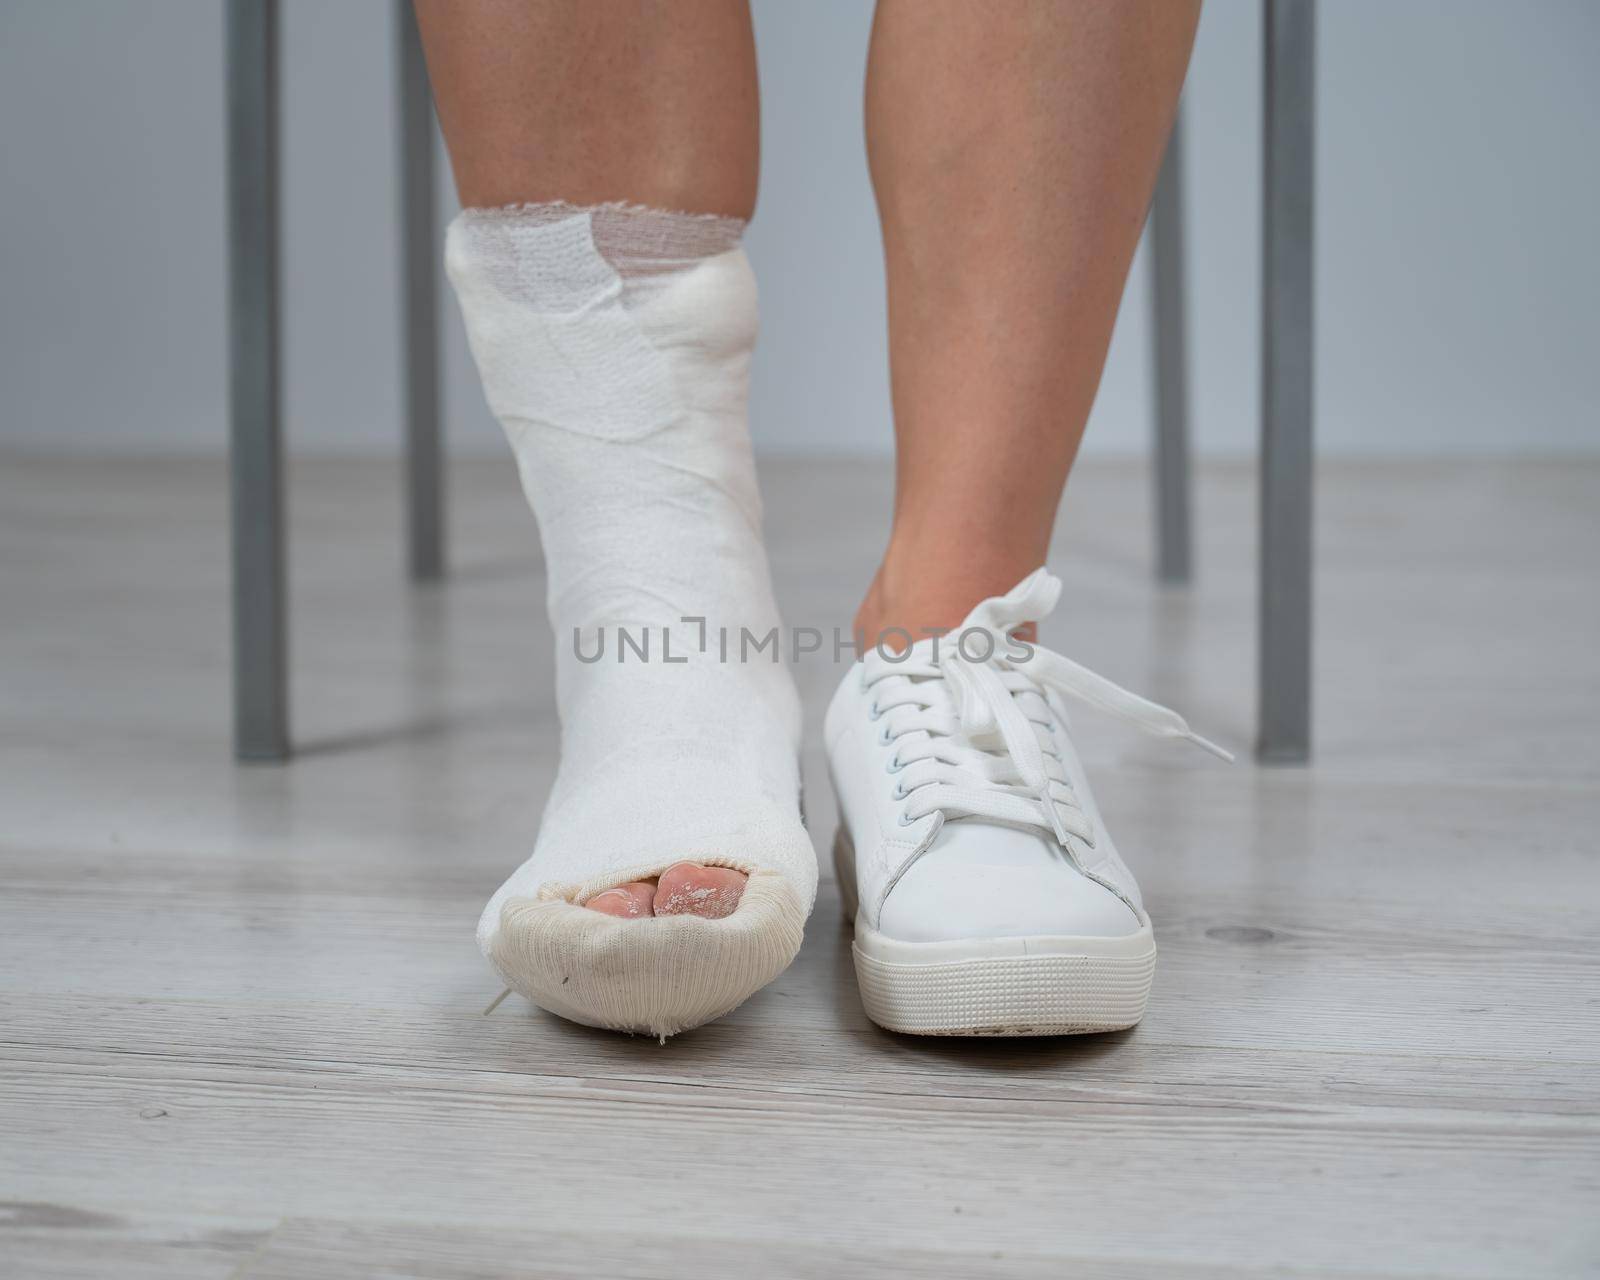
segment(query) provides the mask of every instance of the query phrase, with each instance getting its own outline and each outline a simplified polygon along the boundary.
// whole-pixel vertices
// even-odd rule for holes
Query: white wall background
[[[1600,451],[1600,236],[1600,8],[1587,0],[1329,0],[1319,10],[1318,433],[1327,454],[1423,454]],[[222,31],[216,0],[6,0],[0,11],[0,444],[106,452],[220,450],[225,432]],[[765,298],[755,406],[757,440],[767,452],[884,452],[890,446],[878,238],[860,143],[860,84],[871,7],[862,0],[755,0],[765,102],[764,194],[750,240]],[[286,408],[292,448],[341,452],[395,449],[399,398],[391,8],[382,0],[289,0],[285,21]],[[1251,450],[1257,421],[1260,20],[1254,0],[1210,0],[1187,90],[1195,428],[1200,451],[1223,455]],[[1148,447],[1147,282],[1137,263],[1088,440],[1091,452],[1138,452]],[[452,449],[479,453],[502,447],[476,388],[450,301],[448,403]]]

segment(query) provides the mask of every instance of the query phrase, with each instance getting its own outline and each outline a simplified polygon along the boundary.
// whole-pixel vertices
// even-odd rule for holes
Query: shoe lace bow
[[[904,826],[937,811],[945,818],[974,817],[1041,829],[1067,847],[1069,835],[1094,848],[1094,827],[1074,790],[1055,737],[1055,720],[1046,695],[1051,692],[1087,703],[1154,736],[1185,740],[1229,762],[1233,754],[1192,731],[1180,714],[1129,691],[1053,650],[1014,639],[1014,632],[1025,623],[1046,618],[1059,600],[1061,582],[1041,567],[1008,594],[979,604],[955,633],[918,642],[896,657],[871,649],[864,663],[863,682],[874,691],[870,717],[882,723],[880,742],[897,744],[888,771],[898,776],[893,798],[909,802],[899,818]]]

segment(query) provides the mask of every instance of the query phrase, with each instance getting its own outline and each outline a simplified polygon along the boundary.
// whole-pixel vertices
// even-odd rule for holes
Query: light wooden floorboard
[[[1148,1019],[1134,1032],[1072,1040],[963,1043],[891,1036],[861,1016],[829,866],[800,960],[770,988],[721,1022],[663,1045],[581,1029],[511,1002],[482,1017],[497,987],[471,942],[477,909],[529,843],[555,762],[541,563],[508,468],[466,463],[452,473],[455,573],[442,589],[403,585],[395,469],[356,462],[302,463],[294,475],[295,730],[305,750],[289,767],[236,767],[228,760],[225,506],[220,467],[195,463],[1,459],[0,469],[0,1275],[8,1277],[684,1276],[1543,1277],[1600,1274],[1600,732],[1600,465],[1327,465],[1318,497],[1317,759],[1309,770],[1230,769],[1082,716],[1081,743],[1106,813],[1146,890],[1163,954]],[[1203,470],[1196,587],[1164,592],[1151,585],[1143,468],[1086,463],[1065,502],[1058,563],[1068,590],[1045,641],[1185,712],[1201,731],[1248,749],[1253,713],[1254,499],[1247,469]],[[888,471],[872,464],[791,463],[766,467],[773,564],[789,622],[846,626],[884,534]],[[814,729],[806,760],[812,832],[824,850],[834,817],[814,727],[839,669],[815,657],[798,669]]]

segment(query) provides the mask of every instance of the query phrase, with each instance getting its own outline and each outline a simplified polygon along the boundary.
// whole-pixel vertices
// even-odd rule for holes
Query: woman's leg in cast
[[[717,629],[763,633],[777,621],[760,534],[760,509],[744,413],[755,322],[754,286],[738,238],[756,200],[760,124],[753,41],[746,0],[693,0],[672,4],[594,4],[584,0],[416,0],[435,98],[465,212],[450,229],[446,255],[489,402],[508,434],[543,538],[555,637],[563,757],[533,855],[492,900],[478,932],[484,949],[512,986],[543,1006],[583,1022],[665,1034],[715,1017],[767,981],[791,959],[815,888],[815,861],[797,814],[799,704],[783,666],[718,661]]]

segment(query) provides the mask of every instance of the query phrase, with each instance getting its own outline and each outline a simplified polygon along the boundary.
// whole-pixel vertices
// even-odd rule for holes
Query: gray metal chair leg
[[[1313,404],[1314,0],[1265,0],[1262,416],[1258,758],[1265,762],[1303,763],[1310,755],[1312,570]]]
[[[228,196],[234,728],[235,755],[239,760],[283,760],[289,753],[287,698],[287,644],[279,393],[278,161],[277,0],[229,0],[226,13],[226,52],[228,95]]]
[[[440,405],[438,305],[435,265],[438,250],[434,174],[433,118],[427,73],[411,0],[395,0],[400,108],[400,184],[403,294],[402,313],[407,457],[406,472],[408,563],[413,580],[434,581],[443,575],[444,547]]]
[[[1188,433],[1188,373],[1183,206],[1183,124],[1181,113],[1174,123],[1160,171],[1150,217],[1150,232],[1156,427],[1156,490],[1157,576],[1162,583],[1185,584],[1191,579],[1190,455]]]

